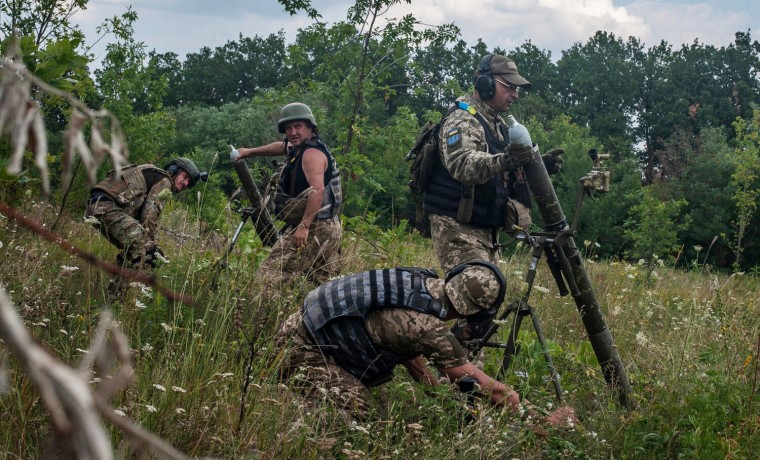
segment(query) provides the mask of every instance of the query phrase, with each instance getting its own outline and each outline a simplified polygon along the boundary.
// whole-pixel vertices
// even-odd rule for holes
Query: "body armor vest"
[[[315,219],[322,220],[327,219],[337,215],[341,212],[343,203],[340,171],[334,158],[325,144],[318,137],[305,142],[302,148],[292,148],[288,153],[288,157],[280,177],[278,193],[288,195],[292,200],[309,187],[302,166],[303,153],[309,148],[314,148],[324,153],[328,160],[328,166],[324,175],[324,182],[325,190],[320,210]],[[276,203],[275,213],[279,213],[288,205],[289,199]]]
[[[333,280],[311,291],[304,300],[303,313],[304,324],[324,353],[333,356],[338,364],[368,386],[376,385],[390,379],[395,366],[416,357],[397,355],[381,348],[372,341],[364,327],[364,319],[371,311],[388,307],[406,308],[444,319],[448,313],[442,301],[432,298],[425,285],[425,280],[431,277],[438,278],[434,272],[417,268],[395,268],[368,271]]]
[[[424,209],[430,213],[457,218],[461,200],[473,199],[472,215],[467,222],[459,222],[481,228],[497,228],[502,226],[504,222],[505,207],[509,194],[502,174],[497,175],[485,183],[474,185],[464,184],[453,178],[442,162],[440,155],[434,155],[432,167],[432,172],[423,202]],[[508,133],[504,124],[499,126],[505,141],[500,141],[487,125],[487,123],[478,112],[474,116],[483,127],[489,152],[494,155],[504,152],[508,141]],[[469,106],[461,101],[447,113],[460,109],[466,110]]]
[[[150,170],[171,179],[171,177],[166,171],[149,164],[142,165],[127,165],[122,168],[120,178],[117,178],[115,172],[110,172],[106,178],[91,189],[91,192],[99,191],[106,194],[110,199],[124,209],[126,213],[132,215],[143,206],[149,190],[149,187],[145,179],[144,171]]]

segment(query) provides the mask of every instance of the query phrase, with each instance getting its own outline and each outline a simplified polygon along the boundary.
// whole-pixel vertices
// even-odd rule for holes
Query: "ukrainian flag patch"
[[[461,142],[462,139],[460,130],[457,128],[453,128],[448,131],[447,136],[447,145],[449,146],[453,146]]]

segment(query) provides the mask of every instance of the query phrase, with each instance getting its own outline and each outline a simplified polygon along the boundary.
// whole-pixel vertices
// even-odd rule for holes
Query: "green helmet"
[[[188,173],[190,180],[190,187],[194,186],[199,179],[206,181],[209,174],[200,172],[194,162],[188,158],[184,157],[180,157],[173,160],[166,165],[164,169],[168,172],[173,175],[177,173],[177,169],[182,169]]]
[[[314,128],[317,128],[317,122],[310,108],[305,104],[296,102],[285,105],[281,110],[278,122],[278,130],[280,133],[284,133],[285,129],[284,125],[288,122],[296,120],[307,120],[312,124]]]

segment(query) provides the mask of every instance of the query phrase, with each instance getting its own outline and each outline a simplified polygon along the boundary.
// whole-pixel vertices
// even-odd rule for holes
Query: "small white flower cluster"
[[[367,435],[371,434],[369,430],[370,426],[369,424],[365,427],[355,421],[352,421],[350,428],[353,431],[357,431]]]

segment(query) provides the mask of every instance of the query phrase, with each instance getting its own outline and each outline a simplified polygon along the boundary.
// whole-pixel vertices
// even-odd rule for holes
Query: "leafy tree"
[[[679,235],[688,226],[688,219],[681,218],[682,214],[681,210],[688,204],[685,200],[668,200],[661,197],[657,186],[649,186],[641,189],[635,193],[634,200],[636,204],[630,209],[629,216],[625,223],[625,235],[632,243],[632,247],[629,253],[631,257],[653,262],[659,259],[673,261],[680,248],[679,241]]]
[[[610,33],[599,31],[585,44],[576,44],[563,53],[557,64],[557,74],[565,77],[557,79],[555,86],[558,100],[577,124],[589,124],[592,134],[605,143],[612,139],[625,139],[630,145],[633,140],[631,129],[635,115],[635,109],[644,79],[642,65],[644,54],[640,42],[631,36],[626,42]]]
[[[588,241],[600,246],[596,255],[609,256],[617,255],[625,244],[623,236],[623,225],[633,201],[629,196],[640,188],[635,165],[630,159],[619,159],[604,162],[603,169],[611,171],[611,183],[610,192],[593,194],[595,199],[586,197],[582,205],[581,214],[578,219],[578,237],[580,241]],[[589,149],[595,148],[601,153],[607,153],[604,149],[599,147],[599,141],[590,134],[589,128],[573,124],[568,116],[560,116],[542,123],[535,119],[528,120],[527,125],[530,129],[532,138],[544,152],[552,148],[563,148],[565,151],[562,169],[558,175],[552,176],[554,187],[568,223],[572,222],[575,217],[577,199],[580,192],[580,179],[592,170],[592,162],[588,154]],[[540,225],[540,214],[535,209],[533,215],[535,222]]]
[[[167,88],[167,78],[150,62],[145,66],[147,56],[144,43],[134,41],[133,23],[138,19],[137,13],[129,8],[124,14],[108,19],[102,27],[115,35],[116,41],[107,45],[107,52],[101,68],[94,71],[98,84],[102,105],[120,118],[131,148],[130,162],[154,162],[162,166],[168,159],[170,152],[165,152],[166,141],[172,134],[174,127],[170,119],[161,111],[163,98]]]
[[[86,8],[88,0],[26,0],[24,1],[6,1],[0,2],[0,12],[3,16],[0,20],[0,33],[4,39],[17,32],[19,36],[33,37],[34,46],[38,48],[48,42],[54,42],[62,38],[73,38],[80,41],[84,38],[80,30],[69,22],[69,18],[78,11]]]
[[[70,14],[86,7],[87,0],[66,1],[62,0],[40,1],[25,1],[0,2],[0,49],[7,55],[18,55],[27,69],[43,82],[59,91],[71,93],[81,100],[91,101],[94,93],[94,85],[87,68],[90,59],[83,48],[84,35],[78,28],[69,23]],[[31,91],[38,108],[42,113],[48,140],[48,149],[53,155],[49,160],[54,163],[56,156],[62,149],[62,133],[68,122],[70,107],[59,94],[43,91],[33,84]],[[0,143],[0,167],[4,166],[10,156],[10,146],[4,138]],[[34,176],[35,170],[28,177],[22,172],[22,181]],[[17,180],[9,177],[2,180],[13,183]],[[55,181],[61,176],[54,171],[52,175]]]
[[[188,53],[184,62],[179,63],[176,54],[152,55],[160,72],[168,78],[169,84],[165,100],[165,105],[172,106],[195,103],[216,106],[252,97],[261,91],[283,85],[283,76],[285,53],[284,32],[264,37],[256,36],[252,38],[240,36],[238,41],[228,41],[224,46],[213,49],[204,46],[198,53]]]
[[[675,200],[688,200],[689,204],[682,210],[689,224],[682,237],[685,260],[695,260],[698,251],[694,248],[708,248],[715,237],[730,231],[730,223],[736,208],[731,198],[735,190],[731,183],[731,176],[735,168],[732,149],[727,144],[723,130],[719,128],[704,129],[697,135],[689,131],[679,130],[666,141],[664,149],[657,153],[666,172],[658,183],[662,190],[666,190],[669,198]],[[711,263],[724,267],[728,265],[728,249],[721,239],[710,251]]]
[[[760,194],[760,109],[754,109],[752,120],[748,122],[738,117],[735,123],[737,142],[735,152],[736,169],[730,180],[735,189],[733,199],[737,208],[737,214],[733,223],[734,229],[734,236],[730,244],[735,257],[733,266],[736,271],[740,269],[744,252],[752,242],[756,227],[751,225],[753,218],[757,215],[758,201]]]
[[[526,120],[530,118],[545,119],[560,115],[561,109],[558,100],[557,88],[560,79],[557,67],[551,60],[551,52],[544,50],[540,50],[528,40],[508,54],[515,62],[521,75],[531,82],[532,86],[531,90],[520,94],[519,101],[510,111],[518,120]]]

